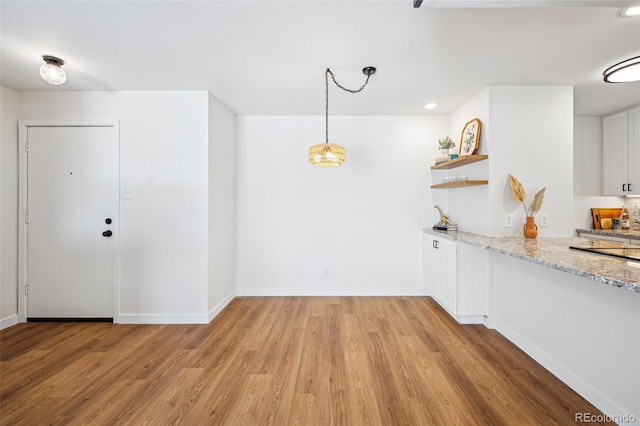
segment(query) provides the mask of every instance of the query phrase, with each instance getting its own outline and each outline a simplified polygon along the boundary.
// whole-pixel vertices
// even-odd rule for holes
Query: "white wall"
[[[18,137],[19,97],[18,93],[0,85],[0,329],[16,324],[18,320],[17,312],[17,251],[18,239],[17,235],[18,225],[18,186],[17,179]]]
[[[121,146],[120,178],[122,185],[135,187],[136,198],[121,200],[121,262],[119,322],[208,322],[207,288],[208,284],[208,140],[208,112],[209,98],[207,92],[28,92],[20,94],[20,118],[36,120],[115,118],[120,120]]]
[[[437,217],[432,206],[430,168],[438,154],[437,140],[446,134],[446,117],[330,117],[330,140],[346,147],[346,162],[338,168],[318,168],[308,164],[308,147],[324,141],[324,116],[276,117],[238,117],[237,245],[236,292],[241,295],[285,295],[339,294],[343,295],[422,294],[422,227],[434,225]],[[330,268],[330,275],[324,275],[325,266]]]
[[[490,225],[492,236],[522,236],[522,227],[525,221],[524,207],[513,199],[508,184],[508,174],[512,174],[522,183],[527,195],[525,202],[529,209],[536,191],[546,187],[542,209],[535,215],[538,226],[538,236],[569,236],[573,234],[573,88],[569,86],[495,86],[490,88],[490,138],[488,142],[490,159],[489,187],[492,210]],[[513,213],[514,225],[511,229],[504,226],[505,213]],[[550,226],[540,227],[539,214],[549,214]]]
[[[236,161],[235,150],[235,132],[236,122],[234,113],[213,95],[209,95],[209,140],[208,163],[209,182],[208,223],[209,230],[208,255],[208,303],[209,321],[233,298],[235,292],[235,182]]]
[[[492,212],[489,195],[490,185],[466,187],[444,190],[436,190],[447,192],[449,197],[448,214],[458,224],[458,228],[463,231],[490,236],[493,229],[489,226]],[[489,150],[492,142],[490,121],[489,100],[490,93],[489,88],[485,88],[471,99],[452,112],[448,118],[449,133],[456,143],[456,147],[459,151],[462,130],[467,122],[475,118],[479,119],[482,124],[478,154],[490,154]],[[466,174],[469,180],[476,180],[488,179],[490,169],[493,160],[490,155],[489,160],[439,173],[443,176],[449,174]],[[481,215],[484,221],[484,225],[478,225],[476,219],[477,215]]]
[[[538,225],[540,212],[550,216],[550,226],[545,228],[539,227],[539,236],[567,236],[573,233],[572,175],[573,153],[573,92],[571,87],[565,86],[493,86],[484,89],[450,114],[448,127],[451,135],[457,135],[456,142],[459,146],[460,134],[466,122],[474,118],[480,119],[482,127],[478,154],[488,154],[489,160],[472,165],[450,170],[451,174],[466,174],[469,179],[489,179],[489,185],[448,189],[448,213],[458,224],[460,230],[488,236],[522,236],[522,227],[525,221],[525,213],[522,205],[515,202],[509,189],[507,175],[512,174],[521,181],[527,194],[526,204],[529,208],[535,193],[543,187],[547,187],[542,210],[535,215]],[[513,214],[513,227],[505,228],[505,216],[509,213]],[[478,224],[478,216],[484,224]],[[444,176],[448,172],[437,172]]]

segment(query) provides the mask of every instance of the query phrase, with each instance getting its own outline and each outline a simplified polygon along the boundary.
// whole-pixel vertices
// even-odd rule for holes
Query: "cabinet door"
[[[628,195],[622,188],[626,189],[626,184],[628,184],[628,145],[627,141],[628,137],[627,111],[615,114],[603,118],[603,165],[604,195]]]
[[[436,247],[436,239],[430,236],[425,234],[423,238],[423,286],[427,291],[429,295],[434,296],[439,290],[438,286],[440,265],[439,253]]]
[[[631,187],[627,195],[640,195],[640,107],[637,107],[628,111],[627,125],[628,127],[628,139],[627,143],[628,147],[628,182]]]
[[[455,316],[457,313],[457,262],[456,243],[448,240],[440,240],[438,249],[440,257],[440,276],[439,300],[446,309]]]

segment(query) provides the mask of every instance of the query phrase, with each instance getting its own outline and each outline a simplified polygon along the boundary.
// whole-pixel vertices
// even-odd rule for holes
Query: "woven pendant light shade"
[[[322,143],[312,146],[309,150],[309,161],[313,166],[328,167],[334,167],[343,164],[345,160],[345,148],[339,145],[331,143]]]

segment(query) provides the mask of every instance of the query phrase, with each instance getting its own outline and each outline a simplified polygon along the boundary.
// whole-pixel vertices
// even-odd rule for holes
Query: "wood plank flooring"
[[[213,322],[207,325],[118,325],[102,323],[23,323],[0,332],[0,423],[4,425],[277,425],[574,425],[575,413],[601,413],[495,331],[476,325],[459,326],[429,297],[250,297],[234,299]]]

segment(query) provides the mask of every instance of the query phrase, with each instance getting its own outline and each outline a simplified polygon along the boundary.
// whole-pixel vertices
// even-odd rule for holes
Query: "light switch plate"
[[[135,190],[133,186],[122,186],[120,189],[120,193],[121,199],[135,199]]]

